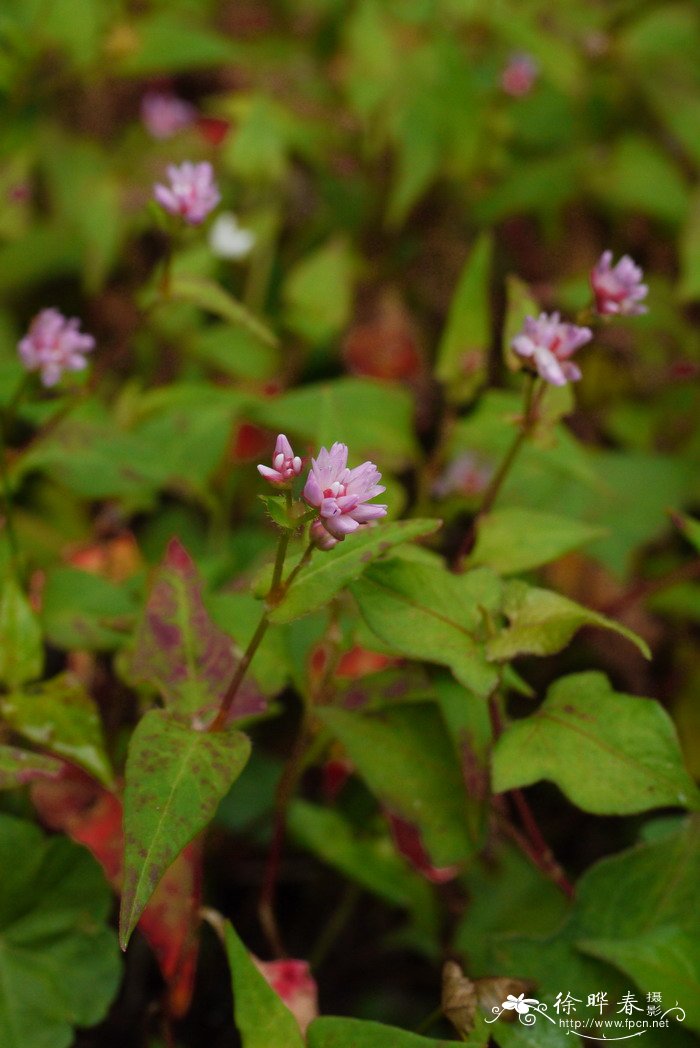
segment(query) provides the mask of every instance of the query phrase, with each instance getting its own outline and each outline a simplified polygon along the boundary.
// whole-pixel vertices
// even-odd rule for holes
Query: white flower
[[[245,258],[253,248],[256,238],[253,232],[239,226],[236,216],[230,212],[223,212],[212,223],[209,234],[209,244],[213,254],[219,258],[237,260]]]

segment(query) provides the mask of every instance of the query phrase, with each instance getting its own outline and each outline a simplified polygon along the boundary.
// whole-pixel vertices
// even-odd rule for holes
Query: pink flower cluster
[[[47,387],[54,386],[60,379],[64,371],[81,371],[86,365],[85,355],[94,349],[95,341],[91,335],[79,332],[80,321],[76,318],[67,319],[56,308],[46,308],[39,312],[32,321],[27,333],[18,344],[18,351],[25,368],[30,371],[39,371],[42,383]]]
[[[648,294],[648,288],[643,282],[643,270],[626,254],[613,266],[613,255],[611,251],[605,250],[591,272],[591,282],[595,298],[597,312],[602,315],[639,315],[647,312],[647,307],[640,303]]]
[[[593,334],[589,328],[561,321],[559,313],[549,315],[542,312],[538,318],[527,316],[522,330],[511,342],[513,350],[521,356],[530,360],[541,378],[557,387],[581,378],[580,369],[569,359],[577,350],[591,340]],[[623,256],[614,267],[612,251],[605,250],[591,272],[591,282],[595,298],[595,309],[599,315],[637,315],[647,312],[647,307],[641,303],[649,291],[643,282],[643,272],[628,255]]]
[[[387,505],[366,505],[370,500],[385,491],[385,487],[380,485],[381,475],[374,464],[368,461],[353,469],[347,468],[348,450],[347,445],[335,442],[329,450],[321,448],[316,459],[312,459],[312,465],[303,492],[304,501],[319,511],[318,522],[333,539],[341,540],[364,524],[387,515]]]
[[[167,174],[170,181],[169,187],[159,183],[154,186],[154,195],[156,200],[166,211],[181,218],[190,225],[199,225],[218,204],[221,198],[215,181],[211,164],[207,162],[198,163],[184,162],[180,166],[170,165],[167,169]]]
[[[149,91],[143,97],[141,101],[141,118],[144,125],[153,138],[163,140],[170,138],[193,123],[197,116],[197,112],[194,106],[173,94],[163,92]]]
[[[311,538],[319,549],[328,550],[363,525],[386,515],[387,505],[368,505],[370,500],[386,490],[380,483],[381,475],[374,464],[368,461],[353,469],[347,468],[348,447],[341,443],[334,443],[330,450],[322,447],[312,465],[303,490],[303,497],[307,504],[319,512],[311,527]],[[272,467],[258,465],[258,472],[274,486],[286,485],[302,471],[301,457],[295,455],[286,435],[279,434],[272,458]]]
[[[532,361],[539,375],[546,381],[555,386],[563,386],[569,381],[577,381],[581,376],[580,369],[568,359],[582,346],[592,339],[592,331],[588,328],[561,321],[558,312],[549,315],[542,312],[538,318],[526,317],[522,332],[513,339],[512,347],[517,354]]]

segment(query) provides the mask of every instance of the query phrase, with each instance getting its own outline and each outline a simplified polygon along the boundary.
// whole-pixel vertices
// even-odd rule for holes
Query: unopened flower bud
[[[272,468],[261,464],[257,466],[259,473],[273,485],[285,485],[301,472],[302,466],[302,460],[300,456],[294,454],[293,450],[285,434],[280,434],[277,439],[272,459]]]

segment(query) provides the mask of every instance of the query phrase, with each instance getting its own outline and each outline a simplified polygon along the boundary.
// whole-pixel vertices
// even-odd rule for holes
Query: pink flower
[[[154,196],[158,203],[169,213],[182,217],[184,221],[191,225],[199,225],[221,200],[219,191],[213,176],[212,166],[207,162],[197,163],[183,162],[180,166],[170,165],[167,169],[170,187],[158,183],[154,187]]]
[[[378,484],[381,479],[381,475],[374,464],[368,461],[351,470],[347,467],[348,449],[344,443],[334,443],[329,451],[322,447],[317,458],[312,460],[312,467],[304,487],[303,496],[306,502],[320,511],[318,520],[330,535],[339,540],[358,529],[361,525],[386,515],[387,505],[365,505],[369,500],[385,491],[385,487]]]
[[[290,481],[302,471],[302,461],[299,456],[295,456],[292,448],[285,434],[279,434],[276,443],[272,459],[272,468],[259,464],[257,468],[260,474],[271,483],[275,485],[282,485]]]
[[[640,302],[648,294],[648,287],[642,283],[643,272],[628,255],[623,256],[613,268],[612,264],[613,252],[606,250],[591,271],[591,281],[596,301],[596,309],[600,315],[639,315],[647,312],[647,308]]]
[[[67,319],[57,309],[47,308],[38,313],[33,319],[27,333],[18,344],[18,351],[25,368],[30,371],[40,371],[42,383],[47,387],[55,385],[64,371],[81,371],[86,365],[85,354],[93,350],[96,342],[92,336],[79,331],[80,322],[77,318]]]
[[[539,71],[538,65],[531,56],[525,53],[517,53],[510,56],[509,60],[501,74],[501,87],[505,92],[513,97],[520,97],[529,93],[533,86]]]
[[[191,125],[196,118],[197,111],[191,104],[172,94],[154,91],[149,91],[142,97],[140,110],[142,122],[152,137],[156,139],[167,139],[172,137],[181,130]]]
[[[267,982],[286,1005],[295,1017],[304,1035],[311,1021],[319,1015],[317,985],[310,973],[307,962],[293,959],[264,962],[253,956],[253,961]]]
[[[341,540],[333,536],[324,526],[320,519],[313,520],[310,530],[310,539],[316,548],[322,551],[328,551],[335,547]]]
[[[563,386],[569,381],[577,381],[582,376],[579,368],[567,359],[592,338],[592,331],[588,328],[560,321],[559,312],[549,315],[543,313],[536,319],[530,316],[526,317],[522,332],[513,339],[511,348],[522,357],[531,358],[539,375],[548,382],[556,386]]]

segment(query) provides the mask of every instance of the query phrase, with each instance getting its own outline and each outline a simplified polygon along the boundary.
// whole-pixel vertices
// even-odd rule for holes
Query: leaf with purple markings
[[[201,580],[195,564],[178,539],[171,539],[163,561],[156,571],[143,617],[137,628],[129,671],[134,681],[148,683],[158,690],[167,706],[179,714],[215,713],[237,665],[232,639],[213,623],[203,603]],[[232,710],[231,719],[259,712],[264,703],[251,682],[244,682]]]
[[[162,710],[151,710],[141,719],[131,739],[127,760],[124,805],[125,868],[120,921],[120,941],[124,947],[163,875],[181,851],[211,820],[220,801],[245,766],[250,752],[250,740],[239,731],[229,730],[219,733],[205,733],[192,730]]]
[[[61,773],[63,766],[62,762],[51,757],[7,745],[0,745],[0,789],[17,787],[39,778],[58,778]]]

